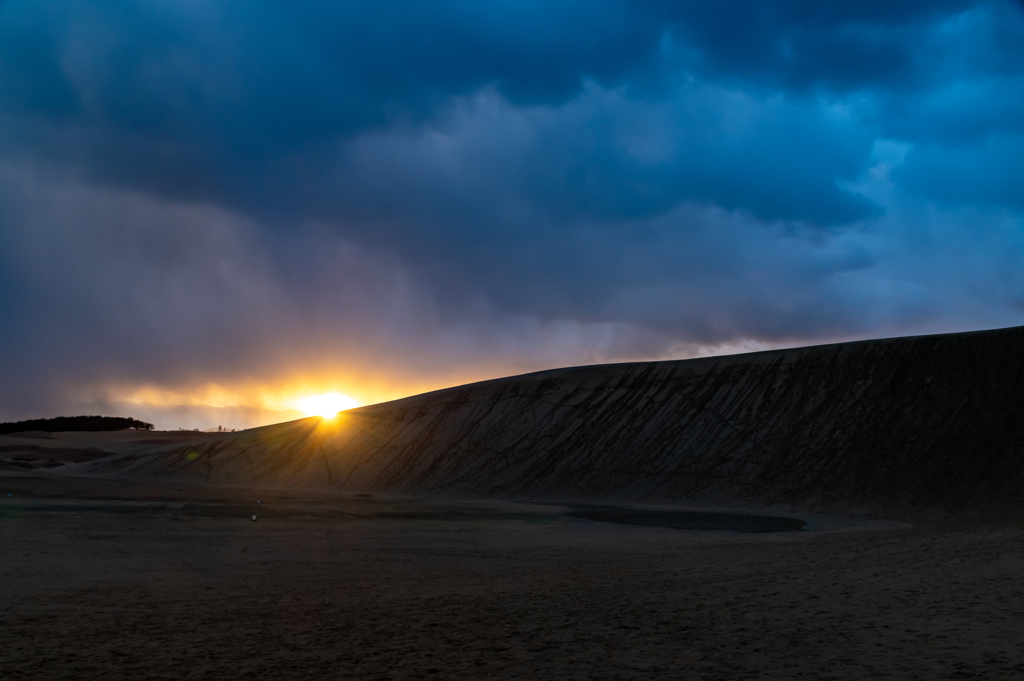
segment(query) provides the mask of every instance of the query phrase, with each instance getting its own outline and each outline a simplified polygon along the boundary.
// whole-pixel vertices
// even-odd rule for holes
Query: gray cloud
[[[0,363],[6,382],[0,410],[13,417],[45,415],[75,405],[114,408],[136,387],[183,395],[208,385],[256,388],[316,374],[347,376],[379,396],[558,364],[694,354],[721,349],[1024,322],[1024,206],[1021,202],[1024,109],[1024,11],[1011,2],[850,3],[762,2],[415,3],[98,3],[9,0],[0,6]],[[171,406],[168,424],[205,418],[201,405]],[[237,426],[264,417],[236,404]]]

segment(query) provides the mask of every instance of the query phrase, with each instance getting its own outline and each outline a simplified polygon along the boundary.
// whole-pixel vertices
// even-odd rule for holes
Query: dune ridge
[[[78,473],[140,477],[188,477],[214,482],[325,486],[356,492],[445,493],[480,497],[651,500],[717,499],[814,508],[888,510],[979,506],[1024,508],[1024,326],[998,330],[864,341],[709,358],[575,367],[475,383],[348,411],[330,423],[315,417],[242,432],[207,442],[162,446],[67,467]]]

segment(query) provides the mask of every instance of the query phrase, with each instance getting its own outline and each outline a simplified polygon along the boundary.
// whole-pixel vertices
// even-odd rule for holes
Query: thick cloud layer
[[[1020,2],[811,3],[807,2],[394,2],[7,2],[0,5],[0,316],[3,320],[1,418],[53,415],[74,408],[133,409],[123,402],[238,404],[240,409],[286,406],[273,386],[331,387],[374,400],[458,381],[547,366],[861,337],[1024,323],[1024,14]],[[208,425],[178,409],[163,425]],[[271,417],[234,415],[236,426]]]

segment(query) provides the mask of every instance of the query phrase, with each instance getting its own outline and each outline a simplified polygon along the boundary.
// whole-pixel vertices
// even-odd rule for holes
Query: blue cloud
[[[581,95],[588,80],[655,106],[694,80],[750,91],[751,97],[804,96],[813,110],[814,87],[837,96],[857,90],[887,106],[895,88],[927,88],[937,76],[930,62],[939,36],[952,30],[947,25],[966,13],[990,16],[994,10],[965,3],[842,3],[825,6],[803,2],[664,3],[582,2],[576,0],[557,3],[393,3],[220,3],[204,5],[67,2],[49,6],[9,1],[0,10],[0,81],[4,88],[5,148],[76,165],[98,181],[138,187],[163,195],[229,202],[244,210],[261,209],[259,197],[288,179],[288,168],[324,172],[324,146],[374,130],[429,123],[460,98],[490,87],[515,106],[560,106]],[[779,217],[832,224],[854,221],[878,212],[862,199],[839,195],[830,183],[852,174],[844,158],[834,167],[805,147],[768,148],[778,131],[765,120],[762,149],[752,149],[742,164],[724,148],[718,167],[682,176],[677,197],[718,199],[708,183],[733,182],[739,189],[721,205],[744,208],[769,220]],[[788,194],[758,188],[776,174],[775,160],[794,167],[807,191]],[[817,192],[833,197],[830,206],[798,208]]]

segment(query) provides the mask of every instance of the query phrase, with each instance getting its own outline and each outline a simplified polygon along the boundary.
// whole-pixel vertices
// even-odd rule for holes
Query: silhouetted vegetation
[[[0,434],[7,434],[28,431],[60,432],[77,431],[103,432],[129,429],[152,430],[153,424],[126,417],[77,416],[73,417],[58,417],[50,419],[37,419],[8,423],[0,423]]]

